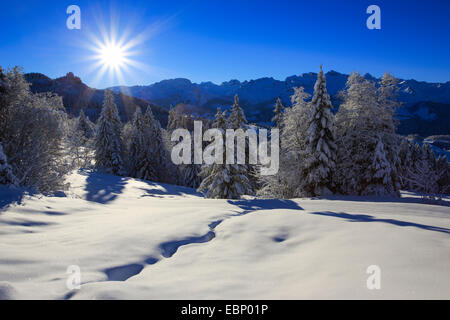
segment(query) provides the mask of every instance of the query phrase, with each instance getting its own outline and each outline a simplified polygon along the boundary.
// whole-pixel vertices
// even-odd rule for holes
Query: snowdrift
[[[404,193],[402,199],[338,197],[323,199],[269,200],[251,199],[231,201],[205,199],[192,189],[143,181],[80,170],[69,177],[70,189],[63,197],[17,195],[20,191],[0,190],[0,299],[301,299],[305,298],[340,299],[450,299],[450,207],[421,204],[414,195]],[[372,265],[380,266],[381,274],[381,289],[367,289],[367,268]],[[81,289],[69,290],[67,267],[76,265],[81,269]]]

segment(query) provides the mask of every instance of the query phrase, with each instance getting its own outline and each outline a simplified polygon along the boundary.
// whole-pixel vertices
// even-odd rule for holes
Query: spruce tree
[[[306,154],[304,160],[304,165],[301,179],[303,184],[302,189],[306,196],[316,196],[330,194],[333,189],[331,179],[336,163],[336,147],[334,131],[334,117],[331,111],[333,107],[330,100],[330,97],[327,92],[325,76],[321,66],[316,83],[314,87],[314,94],[310,106],[310,112],[307,127]]]
[[[99,118],[97,122],[95,141],[95,153],[96,168],[98,168],[117,175],[124,175],[124,165],[122,155],[123,148],[121,138],[121,123],[116,105],[114,102],[114,98],[113,94],[110,90],[106,90],[103,103],[103,107]]]

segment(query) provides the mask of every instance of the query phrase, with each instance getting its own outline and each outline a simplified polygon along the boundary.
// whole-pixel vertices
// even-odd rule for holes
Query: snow
[[[402,199],[371,197],[334,197],[287,200],[265,200],[249,198],[242,200],[224,200],[206,199],[192,189],[85,171],[79,171],[69,176],[70,188],[64,197],[16,195],[22,190],[0,189],[0,299],[300,299],[304,298],[371,299],[407,298],[450,299],[450,206],[422,205],[417,195],[405,192]],[[381,267],[381,290],[370,290],[366,288],[367,269],[371,264]],[[81,290],[68,290],[66,268],[77,264],[81,269]],[[8,200],[21,198],[19,205]]]

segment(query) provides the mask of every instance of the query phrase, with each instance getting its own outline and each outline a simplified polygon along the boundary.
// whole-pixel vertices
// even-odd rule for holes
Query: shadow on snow
[[[402,227],[413,227],[425,230],[440,232],[450,234],[450,229],[439,227],[421,224],[410,222],[392,219],[382,219],[376,218],[370,215],[360,214],[339,213],[333,212],[310,212],[310,214],[326,216],[334,217],[339,218],[346,219],[351,222],[377,222],[386,223]]]
[[[103,204],[108,203],[116,199],[123,190],[126,184],[127,178],[104,173],[103,172],[89,171],[82,171],[81,174],[87,175],[85,191],[87,191],[86,199],[89,201],[96,202]]]

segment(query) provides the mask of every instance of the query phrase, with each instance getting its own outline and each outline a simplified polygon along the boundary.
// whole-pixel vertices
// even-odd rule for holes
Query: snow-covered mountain
[[[100,90],[91,88],[82,82],[82,80],[71,72],[61,78],[52,79],[40,73],[31,73],[25,74],[25,78],[30,84],[30,88],[32,92],[51,92],[57,94],[62,97],[65,108],[68,113],[74,115],[78,115],[81,109],[90,117],[90,119],[95,121],[100,113],[104,95],[104,90]],[[113,97],[118,108],[120,117],[124,120],[131,118],[138,106],[144,110],[148,106],[152,107],[152,111],[156,117],[163,125],[167,122],[168,114],[167,110],[149,102],[123,93],[116,93]]]
[[[202,115],[213,116],[217,107],[230,107],[234,95],[238,94],[249,121],[262,123],[268,122],[272,115],[273,105],[279,96],[285,105],[290,105],[290,97],[293,93],[293,87],[303,86],[308,93],[312,93],[317,74],[310,72],[291,76],[282,81],[271,78],[262,78],[243,82],[236,80],[228,81],[218,85],[211,82],[193,83],[189,80],[181,78],[161,81],[147,86],[116,87],[110,88],[116,92],[122,92],[132,96],[147,100],[163,107],[178,106],[182,111]],[[436,134],[450,134],[450,81],[445,83],[431,83],[399,79],[399,99],[404,103],[404,107],[399,111],[399,117],[402,121],[409,119],[407,126],[400,126],[400,133],[418,133],[427,135]],[[334,71],[330,71],[326,73],[328,91],[332,97],[333,106],[339,107],[340,102],[337,95],[345,86],[348,75]],[[366,79],[377,80],[373,75],[365,74]],[[436,112],[436,104],[441,104],[438,108]],[[420,103],[420,108],[416,105]]]

